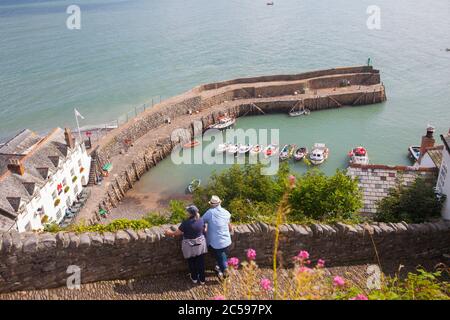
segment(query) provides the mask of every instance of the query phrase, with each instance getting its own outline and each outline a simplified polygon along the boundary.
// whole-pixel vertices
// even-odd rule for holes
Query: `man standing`
[[[221,199],[217,196],[213,195],[209,203],[211,208],[202,216],[203,220],[206,225],[207,234],[206,235],[208,245],[210,246],[215,255],[217,263],[216,270],[220,278],[222,278],[227,268],[227,250],[231,243],[231,237],[230,233],[232,229],[230,221],[231,215],[227,210],[221,207]]]

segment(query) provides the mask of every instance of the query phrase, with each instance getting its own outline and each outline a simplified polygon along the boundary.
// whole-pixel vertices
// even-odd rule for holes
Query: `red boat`
[[[183,145],[183,148],[193,148],[199,145],[200,143],[200,142],[196,140],[193,140]]]

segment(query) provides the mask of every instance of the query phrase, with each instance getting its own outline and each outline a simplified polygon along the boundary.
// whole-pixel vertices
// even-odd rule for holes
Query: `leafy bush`
[[[337,170],[334,176],[327,176],[317,170],[312,170],[297,179],[296,185],[289,196],[289,203],[291,210],[289,219],[296,221],[307,219],[319,220],[323,221],[333,219],[353,219],[358,218],[357,212],[362,206],[362,197],[356,181],[349,177],[342,171]]]
[[[378,207],[375,219],[382,222],[397,222],[404,221],[410,223],[420,223],[439,216],[442,208],[442,201],[437,199],[432,184],[426,182],[424,178],[418,177],[411,186],[408,187],[399,182],[396,187],[391,189],[388,196],[378,202]]]
[[[244,165],[234,165],[230,168],[220,173],[213,173],[210,178],[207,185],[203,187],[199,187],[194,193],[194,202],[202,214],[209,208],[208,201],[212,195],[216,195],[220,197],[223,205],[229,209],[233,217],[233,222],[249,222],[260,218],[265,219],[273,214],[277,205],[286,189],[286,178],[289,172],[288,164],[284,163],[280,167],[278,175],[274,177],[260,174],[263,167],[261,164],[252,165],[248,164]]]

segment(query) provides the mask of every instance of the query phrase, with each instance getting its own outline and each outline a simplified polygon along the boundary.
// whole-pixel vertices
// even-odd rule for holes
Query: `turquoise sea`
[[[178,94],[202,83],[239,77],[277,73],[293,73],[339,66],[365,64],[369,56],[375,67],[380,69],[389,100],[381,105],[317,112],[304,119],[289,119],[283,115],[239,119],[238,127],[281,128],[281,142],[310,145],[317,141],[327,142],[333,152],[324,170],[331,173],[335,168],[345,166],[345,154],[354,144],[363,144],[368,147],[374,163],[408,163],[405,154],[408,144],[418,144],[427,124],[432,123],[439,133],[447,132],[450,125],[450,53],[444,50],[450,47],[450,2],[446,0],[422,1],[400,0],[320,0],[275,0],[275,6],[267,6],[265,0],[80,0],[74,1],[0,0],[0,141],[27,127],[41,132],[55,126],[75,126],[73,107],[77,108],[85,117],[81,125],[104,123],[114,119],[160,95],[164,98]],[[166,160],[148,175],[142,186],[156,185],[150,181],[161,181],[174,166]],[[77,4],[81,10],[81,30],[67,30],[67,6]],[[381,30],[368,30],[366,8],[374,4],[381,8]],[[167,188],[181,188],[193,177],[192,168],[180,167]],[[196,175],[207,176],[212,168],[202,166]]]

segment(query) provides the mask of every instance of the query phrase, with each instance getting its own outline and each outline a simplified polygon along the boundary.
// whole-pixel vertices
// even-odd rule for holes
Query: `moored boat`
[[[274,144],[270,144],[264,149],[264,153],[265,157],[270,157],[276,155],[278,152],[278,145]]]
[[[220,117],[218,120],[218,122],[210,126],[210,128],[214,129],[223,130],[228,128],[234,125],[236,121],[236,119],[235,118],[227,117]]]
[[[229,147],[229,144],[227,143],[222,143],[217,146],[215,151],[218,153],[221,153],[226,152]]]
[[[201,143],[197,140],[191,140],[191,141],[184,144],[183,147],[184,148],[189,149],[187,148],[192,148],[197,146]]]
[[[308,152],[307,148],[305,147],[301,147],[297,149],[294,154],[294,159],[295,161],[299,161],[303,159],[307,156]]]
[[[230,144],[227,150],[227,153],[232,154],[237,154],[239,148],[238,145],[234,144]]]
[[[315,143],[313,147],[311,152],[309,154],[309,158],[310,162],[314,165],[319,165],[323,163],[328,157],[329,153],[329,150],[324,143]]]
[[[243,144],[239,145],[238,150],[238,154],[245,154],[249,153],[250,149],[254,146],[250,145],[246,145]]]
[[[369,164],[369,159],[367,150],[363,147],[362,146],[358,146],[358,147],[352,149],[348,154],[350,158],[349,162],[351,163],[349,164],[362,164],[364,165]]]
[[[286,160],[290,158],[294,152],[295,148],[296,150],[296,145],[290,144],[287,145],[286,144],[280,152],[280,156],[279,154],[280,160]]]
[[[193,179],[188,186],[187,189],[189,193],[193,193],[200,185],[201,184],[201,180],[199,179]]]
[[[410,146],[408,149],[409,155],[410,157],[414,162],[418,160],[420,156],[420,146]]]
[[[254,146],[250,149],[250,155],[258,155],[262,150],[263,149],[261,145],[258,144]]]

